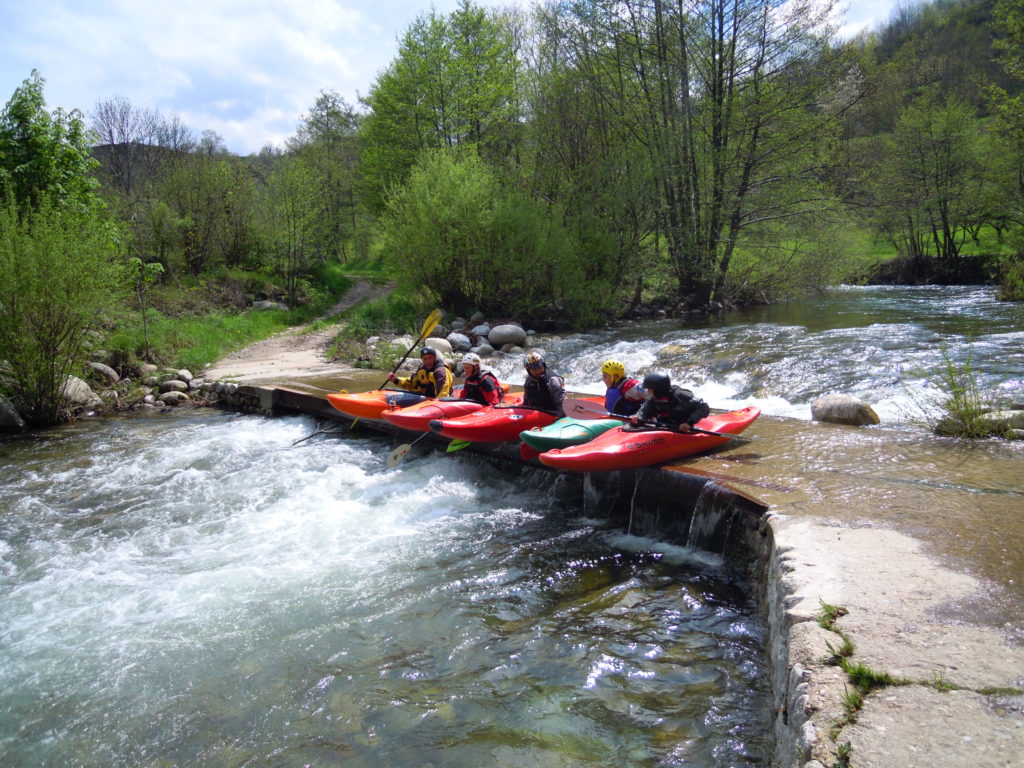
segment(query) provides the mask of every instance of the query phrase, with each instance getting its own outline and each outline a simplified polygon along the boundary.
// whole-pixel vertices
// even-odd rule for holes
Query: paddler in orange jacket
[[[397,377],[393,372],[389,376],[389,380],[399,387],[432,398],[449,396],[452,385],[452,377],[446,365],[433,347],[425,346],[420,351],[421,365],[410,377]]]

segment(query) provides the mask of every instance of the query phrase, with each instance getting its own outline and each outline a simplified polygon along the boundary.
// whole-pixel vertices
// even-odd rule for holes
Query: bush
[[[61,410],[60,390],[67,375],[83,370],[86,339],[103,311],[125,294],[127,273],[118,258],[115,231],[90,208],[64,211],[45,202],[35,211],[20,215],[12,203],[0,206],[0,360],[7,361],[7,373],[0,383],[0,388],[29,424],[52,425],[70,416]]]

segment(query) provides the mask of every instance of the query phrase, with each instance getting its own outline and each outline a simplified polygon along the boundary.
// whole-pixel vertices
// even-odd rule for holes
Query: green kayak
[[[583,420],[568,417],[564,417],[545,427],[523,431],[520,435],[521,440],[531,448],[541,452],[549,450],[583,444],[614,427],[622,425],[622,420],[612,419]]]

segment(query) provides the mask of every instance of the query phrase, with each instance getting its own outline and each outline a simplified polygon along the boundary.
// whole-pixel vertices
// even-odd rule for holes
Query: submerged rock
[[[878,424],[880,420],[871,406],[858,398],[848,394],[834,393],[817,398],[811,404],[812,419],[817,421],[858,426]]]

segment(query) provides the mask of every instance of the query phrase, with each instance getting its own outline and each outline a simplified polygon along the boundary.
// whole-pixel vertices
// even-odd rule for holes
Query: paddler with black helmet
[[[394,372],[389,375],[389,380],[399,387],[432,398],[449,396],[452,385],[452,378],[446,365],[433,347],[425,346],[420,351],[421,366],[409,377],[397,377]]]
[[[529,352],[524,361],[527,374],[524,384],[523,405],[552,413],[560,417],[564,416],[563,405],[565,394],[564,382],[561,376],[547,367],[544,357],[538,352]]]
[[[642,382],[646,399],[639,411],[630,418],[630,423],[635,426],[640,425],[673,431],[686,432],[699,421],[711,413],[708,405],[691,391],[672,384],[668,375],[660,372],[653,372],[646,375]]]

